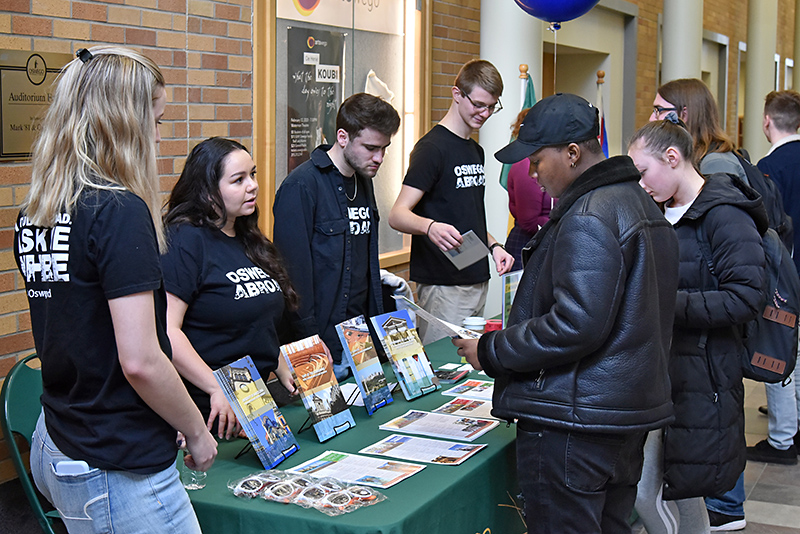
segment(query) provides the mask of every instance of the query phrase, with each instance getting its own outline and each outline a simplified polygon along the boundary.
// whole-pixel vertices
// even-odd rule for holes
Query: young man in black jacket
[[[458,350],[474,366],[496,379],[492,414],[509,421],[517,420],[517,458],[519,479],[524,498],[529,533],[629,532],[628,521],[634,502],[643,459],[642,448],[647,431],[669,424],[673,418],[667,363],[677,287],[678,250],[675,233],[654,202],[638,184],[639,174],[628,156],[605,159],[598,144],[599,125],[597,109],[577,95],[557,94],[537,102],[524,121],[517,139],[495,155],[501,162],[512,163],[527,157],[531,160],[530,174],[558,203],[546,224],[523,251],[525,266],[506,330],[484,334],[480,340],[455,340]]]

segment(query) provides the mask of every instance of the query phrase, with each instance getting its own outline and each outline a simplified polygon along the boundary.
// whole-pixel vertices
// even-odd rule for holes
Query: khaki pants
[[[464,318],[472,316],[482,316],[484,312],[489,281],[477,284],[449,286],[417,284],[418,305],[438,318],[456,325],[461,326]],[[427,325],[425,321],[418,320],[418,330],[423,346],[442,338],[437,332],[432,330],[429,336],[427,329]]]

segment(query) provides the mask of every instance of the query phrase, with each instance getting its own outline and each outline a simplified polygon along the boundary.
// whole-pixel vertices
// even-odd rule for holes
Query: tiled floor
[[[748,534],[800,534],[800,465],[788,466],[755,462],[748,462],[745,472],[745,485],[747,496],[745,506],[746,528],[740,532]],[[767,436],[767,417],[757,411],[758,406],[767,404],[763,384],[746,380],[745,385],[746,392],[745,401],[745,427],[747,444],[752,446]],[[636,524],[633,530],[634,534],[644,534],[646,529]]]

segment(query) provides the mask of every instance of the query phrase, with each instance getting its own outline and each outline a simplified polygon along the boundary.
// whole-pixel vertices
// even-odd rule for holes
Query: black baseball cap
[[[567,93],[557,93],[536,103],[526,115],[519,131],[518,138],[494,154],[495,158],[503,163],[514,163],[527,157],[544,147],[576,143],[588,140],[599,135],[599,114],[598,109],[582,97]]]

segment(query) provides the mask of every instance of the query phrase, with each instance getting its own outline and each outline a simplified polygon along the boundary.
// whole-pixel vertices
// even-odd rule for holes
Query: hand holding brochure
[[[489,254],[489,250],[473,231],[470,230],[462,235],[462,244],[459,246],[446,251],[442,251],[446,258],[451,261],[459,271],[479,261],[484,258]]]

